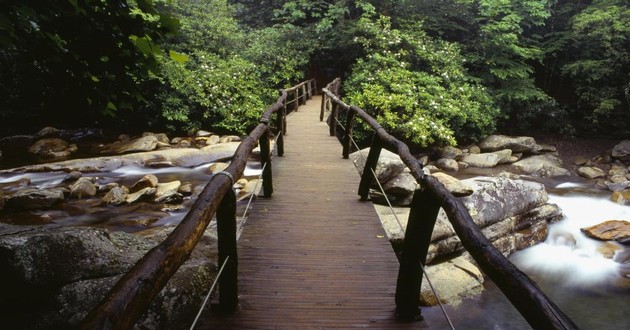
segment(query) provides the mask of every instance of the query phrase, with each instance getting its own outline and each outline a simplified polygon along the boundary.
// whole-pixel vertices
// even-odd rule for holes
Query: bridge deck
[[[340,143],[328,134],[328,126],[318,120],[321,97],[316,96],[288,117],[288,134],[285,140],[285,156],[273,158],[274,193],[271,199],[259,198],[255,203],[238,244],[239,252],[239,309],[235,314],[223,317],[207,312],[200,328],[224,329],[263,328],[267,329],[342,328],[418,328],[419,323],[402,323],[396,320],[394,297],[398,263],[371,202],[360,202],[357,191],[360,178],[351,161],[342,159]]]

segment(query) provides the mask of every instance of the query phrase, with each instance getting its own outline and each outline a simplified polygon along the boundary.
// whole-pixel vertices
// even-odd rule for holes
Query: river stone
[[[480,154],[469,154],[462,157],[461,161],[466,163],[473,167],[485,168],[489,168],[493,167],[497,165],[500,159],[499,155],[492,153],[482,153]]]
[[[511,165],[513,169],[521,173],[534,175],[542,177],[547,177],[566,176],[570,175],[570,172],[562,166],[561,160],[557,157],[550,154],[546,154],[542,155],[538,155],[525,158]]]
[[[604,171],[599,168],[595,167],[582,167],[578,168],[577,173],[581,176],[588,179],[593,179],[598,178],[606,176],[605,175]]]
[[[41,158],[64,158],[69,156],[73,153],[77,151],[76,145],[69,145],[66,141],[56,138],[51,138],[47,139],[43,139],[36,142],[28,149],[29,153]]]
[[[462,152],[460,149],[450,146],[445,146],[447,147],[440,148],[438,152],[439,158],[451,159],[455,159],[461,156],[462,156]]]
[[[126,203],[127,197],[129,193],[129,191],[127,187],[121,186],[123,187],[115,187],[108,191],[107,193],[102,199],[103,202],[110,205],[121,205],[125,203]]]
[[[220,138],[219,143],[237,142],[240,142],[242,139],[238,136],[232,135],[228,135]]]
[[[191,183],[189,182],[185,182],[184,184],[183,182],[178,191],[178,192],[185,196],[189,196],[192,195],[193,191],[193,187]]]
[[[398,155],[385,149],[382,148],[375,172],[380,183],[385,183],[397,175],[403,172],[406,167]],[[369,153],[370,148],[367,148],[350,154],[350,158],[359,172],[359,174],[363,173],[365,163]]]
[[[437,172],[432,174],[433,178],[434,177],[441,183],[456,197],[462,197],[472,195],[473,191],[472,187],[449,175],[443,173]]]
[[[158,183],[158,179],[155,175],[151,174],[147,174],[138,181],[131,186],[129,190],[132,194],[146,188],[153,188],[157,187]]]
[[[70,186],[70,197],[78,199],[81,199],[85,197],[93,197],[97,194],[98,188],[94,183],[96,178],[90,177],[80,177],[75,183]]]
[[[113,152],[119,154],[123,154],[133,152],[140,152],[151,151],[156,149],[158,142],[158,138],[152,134],[147,136],[141,137],[133,140],[127,143],[117,144],[113,144],[111,149],[107,149],[108,152]]]
[[[502,150],[491,152],[499,156],[498,164],[501,164],[512,163],[512,151],[509,149],[504,149]]]
[[[476,145],[472,145],[468,147],[468,152],[472,154],[477,154],[481,153],[481,149]]]
[[[181,181],[173,181],[166,183],[158,183],[154,201],[158,203],[175,204],[183,202],[183,194],[179,193],[179,189],[181,186]]]
[[[618,204],[624,205],[629,205],[630,203],[630,190],[624,190],[622,191],[614,191],[610,199],[614,202]]]
[[[587,159],[582,156],[576,156],[573,161],[573,164],[577,166],[582,166],[587,164],[588,163],[588,159]]]
[[[142,137],[150,136],[154,136],[156,137],[158,142],[160,143],[164,143],[170,145],[170,140],[166,134],[164,133],[160,133],[144,132],[142,135]]]
[[[630,161],[630,140],[625,140],[623,141],[622,141],[618,144],[614,146],[611,155],[614,158],[624,161]]]
[[[459,170],[459,166],[458,162],[454,159],[450,158],[441,158],[436,161],[435,165],[439,168],[445,171],[454,172],[458,171]]]
[[[195,136],[198,137],[208,137],[212,135],[213,133],[203,130],[200,130],[196,132]]]
[[[62,202],[65,198],[63,189],[55,188],[51,189],[29,189],[21,190],[12,195],[7,197],[5,204],[6,208],[27,210],[44,209],[49,208],[58,203]]]
[[[609,220],[594,226],[583,228],[580,230],[587,236],[596,239],[606,241],[616,241],[620,242],[630,240],[630,221],[620,220]]]
[[[132,203],[152,198],[156,193],[157,189],[155,188],[148,187],[143,189],[142,189],[133,193],[128,194],[126,197],[126,202],[128,203]]]
[[[230,165],[227,163],[221,162],[217,162],[212,164],[208,167],[207,173],[210,174],[215,174],[222,171],[228,167]]]
[[[399,174],[395,177],[383,184],[383,188],[387,195],[388,194],[397,195],[397,196],[413,194],[417,188],[418,185],[416,180],[411,173],[404,172]]]
[[[255,197],[258,196],[262,188],[262,179],[253,179],[245,183],[243,187],[239,192],[237,198],[237,200],[242,200],[248,198],[253,194]]]
[[[547,193],[543,185],[539,183],[517,180],[512,180],[500,177],[479,177],[461,181],[469,185],[474,189],[474,193],[470,196],[461,199],[475,221],[481,227],[485,227],[493,223],[525,212],[547,203],[548,199]]]
[[[482,274],[478,268],[463,257],[459,257],[436,265],[425,267],[425,270],[442,302],[454,306],[459,305],[463,299],[476,296],[482,292],[484,279]],[[422,305],[430,306],[434,306],[438,304],[436,297],[425,278],[422,283],[420,298]]]
[[[533,137],[522,136],[516,137],[501,135],[490,135],[480,142],[479,146],[482,152],[491,152],[505,149],[509,149],[516,153],[526,153],[528,154],[537,153],[540,149]]]

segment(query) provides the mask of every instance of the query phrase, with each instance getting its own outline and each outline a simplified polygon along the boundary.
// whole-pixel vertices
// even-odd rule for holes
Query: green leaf
[[[169,50],[169,54],[170,58],[179,63],[185,63],[189,60],[189,56],[185,54],[177,52],[173,50]]]

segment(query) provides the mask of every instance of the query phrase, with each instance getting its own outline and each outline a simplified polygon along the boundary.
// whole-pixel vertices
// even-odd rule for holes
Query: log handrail
[[[219,281],[221,295],[219,308],[229,313],[237,308],[237,272],[238,260],[236,251],[235,208],[235,198],[232,188],[234,181],[242,176],[249,158],[257,144],[261,144],[261,162],[263,162],[263,188],[265,197],[270,197],[272,192],[269,140],[271,117],[275,112],[277,133],[281,138],[286,130],[285,118],[288,102],[295,102],[295,109],[313,95],[316,88],[316,81],[311,79],[285,90],[281,90],[281,95],[274,104],[264,111],[259,123],[239,145],[229,166],[217,175],[213,175],[189,211],[183,219],[165,240],[147,252],[114,286],[100,303],[90,311],[80,325],[80,329],[130,329],[146,310],[151,302],[190,255],[212,219],[213,215],[217,214],[218,246],[220,264],[227,259],[225,270]],[[295,99],[288,101],[289,92],[295,92]],[[283,150],[282,140],[278,138],[278,151]]]
[[[388,133],[377,121],[361,108],[344,103],[340,98],[340,86],[341,81],[339,77],[322,89],[322,106],[319,120],[323,121],[327,101],[331,102],[330,134],[335,135],[340,108],[346,110],[347,117],[343,147],[343,158],[349,158],[349,142],[352,132],[352,123],[356,117],[360,118],[374,130],[374,136],[369,154],[364,169],[358,193],[364,201],[368,198],[370,187],[374,179],[370,169],[375,170],[381,149],[385,147],[397,153],[421,187],[414,194],[404,240],[396,291],[396,304],[399,317],[407,319],[417,319],[421,317],[419,296],[422,278],[422,268],[426,263],[426,258],[431,236],[439,209],[443,208],[456,233],[463,245],[480,267],[496,284],[531,326],[536,329],[578,329],[574,322],[538,288],[537,284],[515,266],[497,250],[476,225],[461,200],[456,198],[438,181],[430,175],[426,175],[417,159],[411,155],[408,146]]]

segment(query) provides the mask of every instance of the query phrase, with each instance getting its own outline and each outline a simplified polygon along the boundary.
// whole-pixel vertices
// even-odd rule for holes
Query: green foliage
[[[596,127],[610,127],[627,131],[627,122],[630,110],[630,8],[627,1],[621,0],[614,0],[608,1],[598,0],[593,2],[571,19],[568,32],[571,38],[570,51],[570,59],[562,68],[563,74],[571,79],[575,88],[577,113],[583,114]]]
[[[455,44],[430,38],[417,26],[409,26],[404,29],[392,29],[389,18],[382,16],[375,21],[365,15],[361,20],[363,34],[356,41],[363,45],[367,54],[366,59],[360,59],[353,67],[352,73],[344,87],[350,102],[368,111],[387,129],[395,134],[421,146],[427,146],[433,144],[453,144],[479,138],[493,131],[495,119],[499,112],[485,88],[472,80],[462,65],[464,60]]]
[[[102,116],[119,114],[123,110],[136,109],[144,103],[147,96],[145,86],[152,83],[158,73],[160,52],[159,41],[176,27],[176,20],[155,11],[150,1],[145,0],[129,1],[42,1],[26,0],[22,1],[4,1],[0,23],[0,116],[5,124],[16,118],[30,118],[26,121],[20,120],[32,129],[33,125],[52,124],[60,126],[81,124],[85,125]]]

